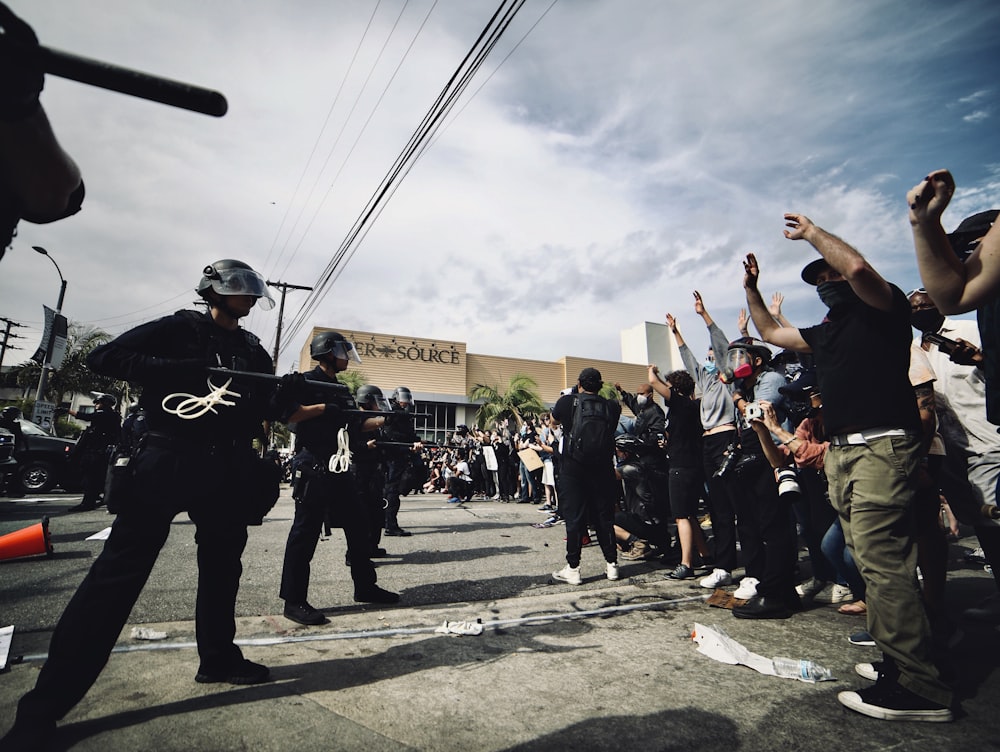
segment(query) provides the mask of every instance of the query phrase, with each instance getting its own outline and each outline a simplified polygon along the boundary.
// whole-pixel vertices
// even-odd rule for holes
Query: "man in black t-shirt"
[[[823,256],[804,267],[801,278],[816,287],[821,300],[830,309],[822,324],[805,329],[782,326],[771,317],[758,289],[758,265],[753,253],[746,256],[744,284],[750,313],[763,339],[780,347],[813,354],[824,403],[824,417],[831,444],[825,462],[831,501],[841,519],[845,537],[867,587],[868,630],[885,657],[879,664],[858,664],[858,674],[879,677],[875,686],[837,695],[844,706],[872,717],[890,720],[951,721],[952,692],[942,681],[931,657],[930,626],[915,583],[917,559],[914,519],[916,476],[921,453],[920,420],[908,375],[911,332],[907,299],[900,289],[885,281],[855,249],[798,214],[785,214],[787,239],[807,241]],[[859,381],[859,374],[879,373],[878,389]]]
[[[552,575],[554,579],[576,585],[581,584],[580,564],[583,535],[587,532],[588,513],[596,529],[596,536],[606,561],[606,573],[609,580],[618,580],[617,551],[613,530],[613,508],[617,495],[615,487],[613,430],[620,416],[621,408],[619,403],[601,398],[598,393],[602,385],[602,376],[596,368],[586,368],[580,373],[576,392],[561,396],[552,411],[553,419],[563,425],[564,437],[560,460],[559,492],[561,512],[565,520],[566,532],[566,556],[567,566]],[[595,401],[595,407],[603,408],[606,425],[601,452],[595,457],[579,457],[572,449],[582,427],[575,424],[579,403]]]

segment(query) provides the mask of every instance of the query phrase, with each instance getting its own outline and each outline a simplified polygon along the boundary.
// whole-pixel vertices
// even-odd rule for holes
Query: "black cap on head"
[[[601,372],[593,367],[589,367],[582,370],[579,376],[578,381],[580,385],[589,391],[598,391],[601,387],[603,382]]]
[[[974,244],[986,234],[996,220],[1000,210],[993,209],[977,213],[964,219],[953,232],[948,234],[948,238],[955,253],[963,262],[974,249]]]
[[[822,270],[830,268],[825,259],[821,258],[811,262],[804,267],[801,273],[801,278],[807,283],[814,286],[818,285],[816,279]]]
[[[807,400],[809,396],[819,390],[817,375],[814,369],[807,368],[799,370],[790,382],[783,386],[779,387],[779,392],[789,397],[794,400],[803,401]]]

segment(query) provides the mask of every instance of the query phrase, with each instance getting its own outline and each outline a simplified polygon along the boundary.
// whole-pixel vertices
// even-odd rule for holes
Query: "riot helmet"
[[[22,412],[17,406],[5,406],[0,413],[0,418],[7,421],[13,421],[20,420],[22,416]]]
[[[335,331],[325,331],[314,336],[310,344],[310,355],[315,361],[328,357],[350,361],[360,364],[361,360],[356,348],[352,342],[348,340],[340,333]]]
[[[101,393],[94,398],[94,402],[95,406],[105,405],[107,408],[111,409],[115,407],[117,403],[117,399],[113,395]]]
[[[202,297],[207,299],[206,293],[210,290],[221,296],[249,295],[256,298],[261,308],[265,310],[273,309],[275,303],[269,293],[264,278],[247,264],[236,259],[222,259],[203,268],[202,277],[195,291]]]
[[[366,410],[388,412],[391,408],[380,388],[374,385],[367,384],[358,388],[356,396],[356,400],[359,406]]]
[[[750,337],[743,337],[729,343],[725,363],[719,378],[725,383],[732,383],[738,379],[746,379],[770,363],[772,356],[772,351],[763,341]],[[756,357],[761,359],[761,365],[757,366],[755,362]]]
[[[395,389],[391,398],[391,402],[406,412],[413,412],[415,407],[412,394],[408,388],[404,386],[400,386]]]

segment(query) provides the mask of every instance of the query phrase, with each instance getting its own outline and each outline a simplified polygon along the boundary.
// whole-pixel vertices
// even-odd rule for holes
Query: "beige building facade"
[[[475,425],[478,406],[467,396],[476,384],[488,385],[503,391],[513,376],[520,373],[532,377],[538,385],[538,394],[547,405],[553,405],[563,389],[575,385],[580,371],[587,367],[598,368],[606,384],[620,383],[630,391],[647,380],[647,364],[654,361],[664,373],[679,367],[680,359],[675,347],[663,349],[663,342],[672,342],[665,326],[647,323],[622,333],[623,353],[628,352],[633,362],[619,362],[567,356],[551,362],[469,353],[465,342],[425,338],[405,335],[337,329],[344,337],[353,342],[362,360],[360,365],[352,363],[350,369],[363,373],[364,382],[378,386],[388,398],[398,386],[408,387],[416,400],[418,412],[430,416],[416,421],[417,432],[426,440],[442,442],[460,424]],[[315,326],[301,349],[298,370],[304,373],[317,365],[309,356],[309,344],[316,335],[332,329]],[[639,329],[651,342],[644,349]],[[647,359],[656,354],[657,360]]]

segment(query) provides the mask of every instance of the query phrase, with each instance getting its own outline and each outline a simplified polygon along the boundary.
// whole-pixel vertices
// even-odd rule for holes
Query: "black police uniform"
[[[384,521],[384,506],[383,489],[385,482],[385,472],[383,462],[383,450],[378,447],[368,447],[367,442],[373,439],[379,440],[382,436],[382,431],[362,432],[360,421],[353,421],[349,426],[349,438],[352,455],[351,471],[355,485],[365,510],[371,556],[384,556],[384,551],[379,548]],[[379,413],[372,410],[372,417],[378,417]]]
[[[132,461],[134,490],[123,502],[103,550],[68,605],[53,634],[47,658],[35,686],[19,703],[18,725],[34,720],[50,723],[61,718],[84,696],[103,668],[169,534],[174,516],[185,510],[195,525],[199,575],[196,602],[196,636],[200,661],[197,682],[225,681],[246,684],[267,680],[267,668],[246,661],[235,643],[235,605],[242,569],[241,558],[247,539],[247,519],[255,514],[245,507],[253,492],[256,457],[249,442],[270,410],[268,394],[241,383],[234,406],[218,406],[197,419],[185,420],[164,411],[160,401],[172,393],[203,395],[207,392],[205,363],[270,374],[272,361],[255,336],[239,328],[232,332],[216,325],[208,314],[184,311],[132,329],[90,354],[87,365],[97,373],[139,383],[149,430],[141,450]]]
[[[404,475],[410,466],[410,449],[406,447],[394,447],[386,451],[386,478],[383,492],[385,507],[385,534],[391,536],[409,535],[410,533],[400,528],[398,521],[398,513],[401,505],[400,492]],[[388,441],[412,444],[420,441],[413,428],[409,417],[405,410],[393,404],[393,413],[382,430],[384,438]]]
[[[83,483],[83,497],[78,509],[84,510],[95,508],[104,488],[108,465],[109,450],[118,443],[121,431],[121,419],[116,411],[101,404],[92,414],[76,416],[89,424],[74,448],[74,460],[78,462]]]
[[[279,596],[289,605],[306,604],[310,575],[310,563],[315,551],[324,522],[329,512],[338,526],[343,526],[351,558],[351,570],[356,600],[365,600],[375,590],[376,576],[375,569],[370,559],[371,547],[366,518],[352,475],[348,472],[335,473],[328,470],[330,457],[337,452],[338,430],[347,426],[348,420],[339,410],[329,409],[323,414],[295,425],[297,443],[304,451],[299,467],[305,479],[305,490],[296,498],[295,515],[286,544]],[[317,389],[310,394],[307,383],[304,394],[297,400],[301,404],[330,403],[329,392]],[[339,383],[318,367],[306,375],[307,380],[334,383]],[[293,414],[299,405],[292,405],[285,409],[287,415]]]

